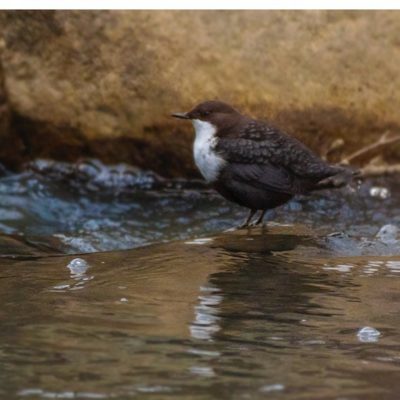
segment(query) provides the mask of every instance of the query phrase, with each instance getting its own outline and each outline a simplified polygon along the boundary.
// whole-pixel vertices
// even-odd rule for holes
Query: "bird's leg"
[[[261,210],[261,213],[257,219],[252,225],[252,226],[256,226],[262,223],[264,216],[265,216],[266,210]]]
[[[244,222],[240,225],[239,225],[237,229],[242,229],[248,227],[250,222],[252,218],[256,212],[256,210],[251,209],[248,216]]]

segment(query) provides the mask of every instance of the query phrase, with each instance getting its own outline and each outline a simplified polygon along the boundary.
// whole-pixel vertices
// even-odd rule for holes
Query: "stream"
[[[75,165],[38,160],[18,175],[0,168],[0,322],[0,399],[15,399],[342,399],[398,399],[400,394],[400,315],[398,301],[400,297],[400,190],[397,177],[374,178],[344,189],[316,193],[311,196],[298,198],[281,208],[268,213],[266,227],[238,231],[232,229],[245,217],[246,211],[227,202],[198,181],[168,180],[124,165],[106,166],[95,160],[87,160]]]

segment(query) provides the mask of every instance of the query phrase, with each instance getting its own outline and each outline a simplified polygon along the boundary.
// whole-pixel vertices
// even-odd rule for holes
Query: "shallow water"
[[[65,172],[71,166],[57,166],[55,173],[32,171],[17,175],[5,175],[0,180],[1,251],[0,266],[0,398],[128,399],[398,399],[400,391],[400,314],[397,307],[400,296],[400,254],[397,237],[387,240],[375,235],[384,224],[400,225],[400,195],[396,179],[367,181],[358,189],[321,193],[311,198],[299,199],[269,215],[276,222],[267,228],[221,233],[243,216],[242,210],[231,206],[194,182],[166,182],[145,174],[139,179],[134,171],[122,174],[105,169],[106,182]],[[116,250],[170,239],[184,239],[123,251]],[[109,252],[59,256],[60,252],[82,252],[113,249]]]
[[[267,233],[259,231],[226,235],[219,239],[169,243],[121,252],[100,253],[81,256],[83,261],[73,261],[74,256],[48,257],[31,260],[10,260],[0,269],[0,292],[2,307],[0,339],[1,397],[6,398],[108,398],[257,399],[261,398],[306,399],[338,398],[355,399],[378,398],[397,399],[400,392],[400,342],[398,302],[400,298],[400,257],[316,257],[304,260],[301,248],[316,246],[313,236],[289,227],[274,227]]]
[[[161,241],[191,238],[222,231],[238,225],[248,212],[223,200],[220,196],[204,187],[201,181],[165,181],[149,172],[136,170],[122,165],[107,167],[96,161],[89,161],[76,165],[38,161],[26,172],[19,174],[4,174],[0,179],[0,234],[23,235],[33,241],[50,244],[63,252],[78,253],[127,249]],[[400,190],[398,177],[365,181],[360,187],[317,193],[310,197],[300,197],[280,208],[267,214],[266,220],[282,223],[300,223],[313,228],[316,233],[344,233],[346,237],[337,236],[329,241],[339,252],[348,254],[356,251],[355,247],[363,241],[373,240],[381,227],[387,224],[400,225]]]

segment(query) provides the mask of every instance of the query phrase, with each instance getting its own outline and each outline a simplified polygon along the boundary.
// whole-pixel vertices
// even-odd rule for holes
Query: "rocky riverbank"
[[[253,116],[269,118],[304,141],[320,154],[326,154],[335,142],[342,144],[328,155],[334,161],[364,145],[374,141],[386,131],[399,132],[400,78],[398,71],[400,60],[400,12],[300,11],[57,11],[2,11],[0,18],[0,162],[15,168],[38,157],[72,162],[83,157],[94,157],[106,162],[124,162],[155,171],[165,176],[196,176],[191,154],[192,129],[168,118],[169,112],[186,110],[203,99],[217,98],[230,102]],[[399,146],[391,146],[377,162],[400,160]]]

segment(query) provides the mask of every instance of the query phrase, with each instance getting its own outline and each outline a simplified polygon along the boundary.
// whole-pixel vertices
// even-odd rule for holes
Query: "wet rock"
[[[297,225],[289,225],[269,224],[268,226],[260,227],[254,227],[250,229],[244,229],[240,230],[232,229],[221,234],[211,241],[202,243],[207,244],[211,247],[223,248],[230,251],[244,251],[248,253],[255,253],[272,254],[278,252],[286,252],[291,251],[299,247],[306,247],[311,244],[318,248],[317,240],[313,240],[313,232],[305,226]]]
[[[65,245],[56,238],[52,237],[41,238],[39,237],[30,237],[19,235],[8,235],[0,234],[0,258],[7,257],[16,258],[35,257],[39,257],[51,255],[61,254],[65,252]]]
[[[253,228],[250,230],[233,230],[221,233],[215,236],[184,241],[178,241],[172,246],[182,251],[196,247],[203,247],[206,249],[224,249],[228,251],[253,253],[272,254],[279,252],[290,252],[297,248],[301,249],[305,246],[311,246],[320,247],[312,232],[303,226],[289,225],[279,225],[275,224],[265,228]],[[66,239],[63,235],[59,235],[44,237],[34,237],[22,235],[0,235],[0,257],[24,258],[28,256],[37,257],[49,255],[60,255],[66,252]],[[68,262],[67,268],[74,274],[85,273],[89,265],[85,254],[85,259],[79,258],[75,258]],[[100,249],[90,248],[81,248],[81,251],[95,253]]]
[[[132,166],[124,164],[110,165],[106,165],[95,159],[86,159],[74,164],[49,160],[38,159],[25,166],[30,170],[36,173],[47,177],[54,181],[65,181],[74,187],[78,187],[82,190],[97,191],[104,189],[109,189],[119,193],[125,190],[140,189],[144,190],[160,188],[168,184],[166,180],[151,171],[144,171]]]
[[[0,63],[0,160],[9,165],[14,166],[22,162],[22,157],[23,149],[22,142],[19,136],[11,132],[11,115],[5,88],[4,83],[4,73],[1,62]],[[0,60],[1,60],[4,49],[4,42],[0,37]]]
[[[237,105],[244,111],[276,120],[319,152],[325,152],[336,139],[345,142],[340,151],[347,153],[375,139],[385,130],[398,131],[400,122],[399,108],[400,92],[391,89],[400,85],[398,66],[400,62],[398,33],[400,26],[399,12],[366,12],[314,11],[295,12],[225,11],[94,11],[86,12],[64,11],[5,11],[0,13],[0,35],[4,38],[5,48],[2,58],[6,89],[13,112],[12,126],[17,146],[12,159],[6,159],[8,152],[0,152],[0,160],[12,165],[38,156],[72,162],[82,156],[97,157],[107,162],[125,162],[152,169],[165,176],[188,176],[196,174],[191,155],[192,127],[179,124],[168,117],[171,111],[186,110],[200,100],[217,97]],[[387,151],[386,158],[394,158],[399,155],[398,147]]]
[[[398,238],[399,230],[397,226],[390,224],[388,224],[381,227],[377,234],[373,238],[354,236],[344,232],[337,232],[327,235],[323,240],[325,246],[337,255],[354,256],[368,255],[373,256],[394,256],[400,254],[400,242]]]

